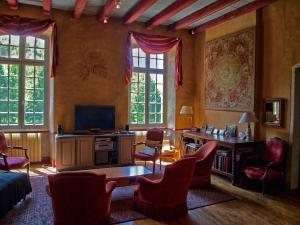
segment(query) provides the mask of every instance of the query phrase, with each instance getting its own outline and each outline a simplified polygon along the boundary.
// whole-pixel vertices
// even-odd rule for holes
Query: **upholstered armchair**
[[[162,129],[156,128],[152,128],[147,131],[146,137],[146,141],[144,142],[139,142],[134,144],[133,147],[133,155],[135,159],[139,159],[140,160],[145,161],[145,167],[146,165],[146,161],[152,161],[153,163],[153,174],[155,174],[155,162],[159,157],[160,161],[160,170],[161,168],[161,156],[160,158],[162,148],[163,138],[164,134]],[[154,151],[155,152],[150,152],[142,151],[146,149],[139,150],[141,151],[136,151],[137,146],[140,146],[138,145],[143,145],[153,149]]]
[[[27,174],[29,175],[30,166],[30,162],[27,151],[28,151],[28,149],[24,147],[20,146],[8,146],[6,141],[5,136],[3,132],[0,132],[0,170],[6,170],[8,171],[12,169],[18,169],[22,168],[27,167]],[[19,150],[24,152],[24,157],[10,157],[6,154],[13,149]]]
[[[71,225],[84,225],[88,224],[90,225],[107,224],[110,214],[111,196],[112,192],[115,187],[115,182],[111,181],[106,184],[106,177],[103,173],[101,175],[91,171],[74,171],[70,172],[63,172],[48,176],[49,184],[46,188],[47,193],[51,197],[54,216],[54,225],[62,225],[66,224]]]
[[[153,181],[147,178],[143,177],[137,177],[137,187],[134,193],[134,208],[149,217],[159,219],[173,219],[187,213],[187,209],[186,200],[190,183],[193,174],[196,158],[190,158],[186,159],[182,159],[172,164],[166,166],[164,175],[161,179]]]
[[[279,138],[273,138],[267,140],[264,150],[259,154],[254,155],[249,157],[246,161],[246,166],[242,167],[241,171],[248,179],[257,180],[262,182],[262,193],[264,195],[267,184],[271,182],[279,181],[283,181],[286,163],[285,164],[288,148],[287,143],[283,140]]]
[[[191,181],[190,188],[198,188],[208,186],[210,186],[211,182],[211,171],[214,159],[217,149],[218,145],[218,141],[210,141],[200,147],[195,153],[186,155],[185,154],[184,158],[194,157],[197,159],[195,167],[194,174]]]

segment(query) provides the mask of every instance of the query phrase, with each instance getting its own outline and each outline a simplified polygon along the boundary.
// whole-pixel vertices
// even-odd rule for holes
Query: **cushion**
[[[153,156],[139,152],[135,152],[137,153],[134,153],[134,157],[142,160],[153,160]]]
[[[250,167],[250,166],[242,169],[243,173],[244,172],[248,178],[258,180],[263,180],[265,172],[266,172],[266,167]],[[269,169],[269,174],[267,178],[268,181],[274,180],[279,178],[281,177],[281,173],[273,169]]]
[[[29,163],[29,160],[27,158],[23,157],[7,157],[7,161],[9,168],[10,169],[14,169],[23,167]],[[4,160],[3,158],[0,158],[0,169],[5,169],[5,165]]]
[[[154,156],[155,154],[155,150],[156,149],[152,148],[146,146],[142,148],[139,152],[140,153],[146,154],[147,155]]]

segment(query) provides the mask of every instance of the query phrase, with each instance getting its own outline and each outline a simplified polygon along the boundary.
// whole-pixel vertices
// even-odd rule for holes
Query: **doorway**
[[[293,67],[292,74],[292,78],[291,101],[291,115],[290,134],[291,156],[291,185],[290,187],[292,190],[300,187],[300,132],[300,62]]]

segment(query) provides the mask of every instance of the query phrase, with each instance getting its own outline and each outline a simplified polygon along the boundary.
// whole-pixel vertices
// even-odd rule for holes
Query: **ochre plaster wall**
[[[206,31],[196,35],[195,38],[195,66],[195,77],[196,81],[194,105],[195,107],[195,125],[200,127],[200,124],[205,123],[209,125],[212,125],[217,128],[225,128],[226,125],[231,124],[237,124],[243,112],[222,111],[210,110],[206,110],[204,107],[205,75],[204,72],[204,50],[205,42],[245,29],[256,25],[256,13],[252,12],[216,26],[206,30]],[[243,131],[246,129],[246,125],[239,125],[239,131]]]
[[[194,72],[193,59],[193,37],[187,31],[173,32],[167,32],[165,28],[158,28],[150,31],[145,29],[143,24],[136,23],[130,26],[124,26],[121,20],[110,19],[108,24],[99,23],[96,16],[88,16],[84,15],[78,20],[71,19],[71,12],[56,10],[52,10],[51,17],[57,22],[58,30],[58,41],[60,56],[60,60],[55,79],[54,114],[54,125],[63,124],[64,131],[72,131],[74,128],[74,105],[79,104],[110,104],[116,106],[116,127],[123,127],[128,121],[128,88],[124,85],[125,42],[128,31],[132,30],[141,32],[180,37],[183,41],[183,51],[182,55],[183,63],[183,86],[176,93],[176,128],[187,127],[189,122],[184,120],[179,116],[179,112],[181,105],[193,105],[194,87],[193,76]],[[10,10],[5,2],[1,0],[0,7],[0,14],[16,14],[24,17],[41,18],[48,18],[42,14],[42,8],[20,4],[19,11]],[[89,73],[86,71],[94,71]]]

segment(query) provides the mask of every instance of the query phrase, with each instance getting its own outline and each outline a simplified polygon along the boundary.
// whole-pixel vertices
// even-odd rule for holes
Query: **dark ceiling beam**
[[[51,10],[52,0],[43,0],[43,13],[46,15],[50,15],[51,14]]]
[[[198,0],[176,0],[176,1],[163,10],[147,22],[146,27],[147,29],[151,29],[155,26],[157,26],[161,24],[184,9],[196,2]]]
[[[180,20],[173,24],[169,26],[169,29],[172,30],[178,30],[184,28],[185,28],[189,25],[214,13],[226,7],[240,0],[220,0],[218,1],[213,3],[189,15]]]
[[[78,19],[79,19],[83,11],[84,10],[87,3],[87,0],[77,0],[74,8],[73,14],[73,18]]]
[[[18,8],[18,1],[16,0],[7,0],[7,2],[9,6],[10,9],[17,10]]]
[[[209,28],[217,25],[232,19],[250,12],[264,7],[272,3],[277,0],[257,0],[255,1],[250,3],[246,5],[228,13],[222,16],[207,22],[191,30],[191,33],[194,34],[199,33]]]
[[[109,17],[111,13],[116,6],[117,2],[116,0],[107,0],[101,12],[99,17],[99,21],[103,22],[107,21],[107,20]]]
[[[136,19],[140,17],[143,13],[155,3],[158,1],[156,0],[141,0],[136,4],[135,4],[131,10],[126,14],[123,20],[123,23],[126,24],[130,24],[136,21]]]

